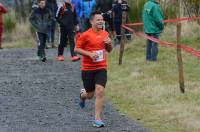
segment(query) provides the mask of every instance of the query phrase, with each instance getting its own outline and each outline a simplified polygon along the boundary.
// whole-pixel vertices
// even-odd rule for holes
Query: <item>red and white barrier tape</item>
[[[162,22],[169,23],[175,23],[181,21],[187,21],[200,20],[200,16],[196,16],[198,17],[183,18],[171,19],[165,20]],[[141,26],[144,24],[142,23],[130,23],[125,25],[129,26]]]
[[[156,38],[149,36],[142,32],[137,32],[133,29],[129,27],[125,26],[127,25],[122,25],[123,28],[128,30],[129,31],[134,33],[138,36],[148,39],[161,45],[175,48],[178,48],[177,45],[177,44],[164,41],[162,41]],[[198,57],[199,59],[200,57],[200,51],[197,50],[188,46],[181,44],[181,46],[179,48],[180,48],[194,56]]]

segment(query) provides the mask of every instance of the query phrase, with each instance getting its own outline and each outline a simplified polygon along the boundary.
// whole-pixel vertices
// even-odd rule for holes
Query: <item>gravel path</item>
[[[55,61],[56,50],[48,50],[47,53],[48,61],[45,63],[38,61],[36,57],[36,49],[5,49],[0,51],[0,132],[144,132],[148,131],[133,121],[120,114],[107,102],[105,106],[104,117],[106,124],[106,128],[97,129],[92,127],[92,123],[94,111],[94,101],[87,102],[87,107],[84,109],[80,109],[78,105],[79,99],[79,90],[82,86],[79,67],[80,67],[80,62],[73,63],[68,59],[64,62],[59,62]]]

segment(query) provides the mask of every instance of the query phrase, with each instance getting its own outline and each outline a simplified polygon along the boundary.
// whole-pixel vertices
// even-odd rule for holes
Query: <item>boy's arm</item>
[[[32,24],[34,28],[38,29],[38,26],[35,20],[36,20],[35,17],[35,11],[34,9],[31,13],[30,17],[29,18],[30,23]]]
[[[84,55],[82,56],[87,56],[94,60],[98,58],[98,54],[94,52],[90,52],[82,49],[80,48],[76,48],[73,50],[79,54]]]
[[[97,58],[98,58],[98,54],[94,52],[92,52],[85,50],[84,49],[87,39],[87,36],[84,35],[84,33],[78,38],[75,49],[73,50],[79,54],[84,55],[82,56],[87,56],[94,60]]]
[[[57,9],[56,16],[57,17],[55,17],[58,23],[61,24],[61,15],[62,7],[60,7]]]
[[[104,40],[105,46],[106,51],[110,53],[113,49],[112,45],[112,41],[110,37],[108,37],[108,38]]]
[[[156,23],[158,27],[162,30],[164,29],[164,21],[163,23],[164,18],[163,13],[160,7],[161,6],[155,6],[153,9],[153,16]]]
[[[52,20],[56,19],[54,18],[53,17],[53,13],[49,8],[48,12],[49,12],[48,25],[50,26],[52,22]]]

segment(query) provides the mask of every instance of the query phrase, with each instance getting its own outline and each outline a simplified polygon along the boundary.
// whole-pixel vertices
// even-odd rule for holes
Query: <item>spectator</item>
[[[149,1],[145,3],[143,11],[143,16],[144,28],[144,32],[148,35],[155,38],[159,38],[164,28],[163,18],[164,19],[163,13],[159,4],[160,4],[161,0],[147,0]],[[146,60],[149,61],[157,61],[158,49],[158,45],[157,43],[150,40],[147,40],[146,55]]]
[[[63,6],[59,7],[59,8],[56,14],[56,18],[58,22],[60,25],[60,43],[58,47],[58,55],[57,60],[59,61],[63,61],[65,60],[64,55],[63,56],[65,46],[69,38],[70,49],[71,55],[71,60],[73,61],[77,61],[81,59],[76,55],[75,51],[74,53],[75,44],[74,40],[75,30],[75,26],[78,26],[78,22],[77,21],[75,8],[72,5],[70,0],[65,0],[67,1],[63,3]]]
[[[52,18],[51,12],[47,7],[46,9],[46,4],[45,0],[38,0],[38,4],[39,8],[35,7],[32,12],[29,19],[34,28],[37,30],[36,32],[38,39],[38,49],[37,54],[40,60],[44,62],[46,61],[45,46],[48,35],[47,36],[50,27]]]

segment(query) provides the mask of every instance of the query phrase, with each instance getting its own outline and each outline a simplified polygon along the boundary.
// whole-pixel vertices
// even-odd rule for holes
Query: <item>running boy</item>
[[[85,106],[85,100],[93,98],[94,94],[96,94],[95,113],[95,120],[93,124],[93,126],[98,127],[104,127],[105,125],[103,121],[102,120],[101,115],[103,110],[104,100],[104,90],[106,85],[107,79],[107,52],[111,52],[112,50],[112,42],[107,31],[102,30],[104,23],[103,16],[102,18],[101,12],[96,12],[91,14],[90,22],[92,26],[93,27],[89,29],[85,32],[78,38],[77,43],[75,50],[77,52],[83,56],[82,61],[82,78],[84,87],[85,88],[81,90],[80,95],[80,105],[83,109]]]

